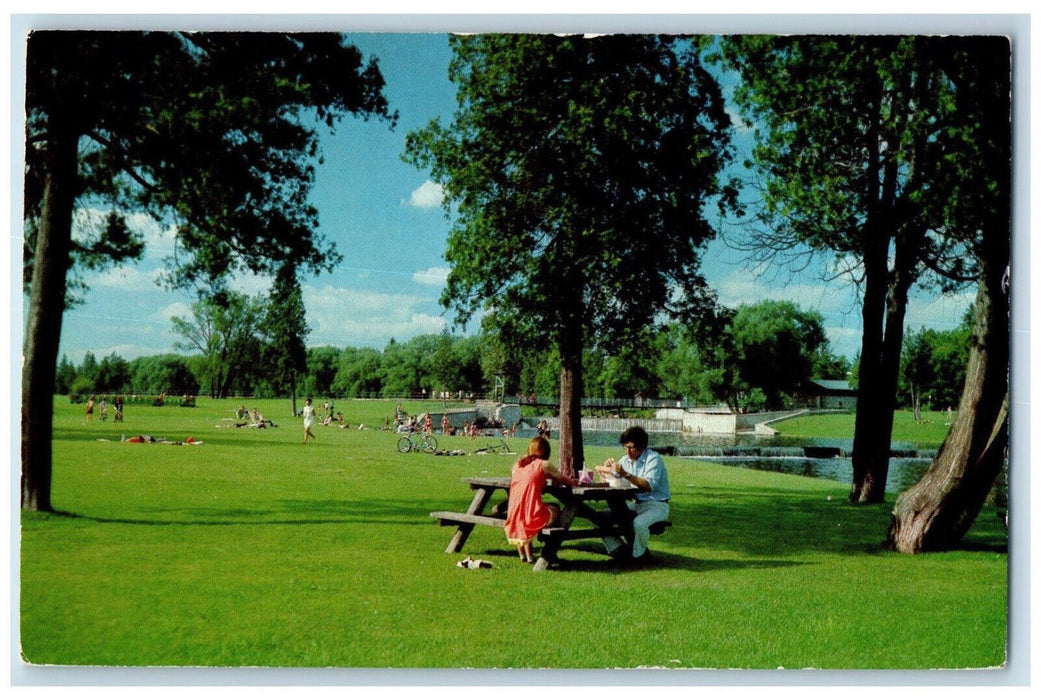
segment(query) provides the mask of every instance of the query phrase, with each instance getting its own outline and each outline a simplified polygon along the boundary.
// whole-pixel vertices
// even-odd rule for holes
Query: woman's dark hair
[[[637,449],[642,451],[647,448],[649,441],[648,435],[642,427],[638,426],[632,426],[623,431],[620,437],[620,444],[632,443]]]

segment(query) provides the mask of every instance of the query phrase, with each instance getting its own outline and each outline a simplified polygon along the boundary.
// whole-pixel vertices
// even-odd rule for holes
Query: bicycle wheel
[[[432,453],[436,451],[438,444],[436,438],[432,435],[426,435],[422,440],[422,447],[425,452]]]
[[[412,448],[412,443],[410,438],[406,436],[402,436],[397,442],[397,448],[399,452],[406,453],[410,452]]]

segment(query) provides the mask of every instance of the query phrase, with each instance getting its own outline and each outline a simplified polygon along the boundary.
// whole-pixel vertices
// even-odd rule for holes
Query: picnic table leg
[[[634,535],[632,523],[635,516],[635,512],[629,508],[626,500],[612,499],[608,500],[609,511],[603,511],[604,514],[610,514],[614,526],[618,531],[616,536],[623,541],[625,547],[631,548],[634,540]]]
[[[459,553],[473,529],[474,525],[467,523],[458,526],[444,553]]]
[[[471,523],[460,523],[456,531],[450,541],[445,551],[447,553],[459,553],[475,526]],[[490,500],[493,493],[493,489],[481,488],[479,487],[475,489],[475,493],[470,505],[466,513],[472,515],[480,515],[487,504]]]
[[[542,551],[539,558],[535,563],[533,567],[533,571],[545,571],[550,566],[550,562],[547,558],[547,554],[544,550],[550,547],[553,541],[548,541],[544,543],[543,553]],[[556,543],[558,547],[560,543]]]
[[[557,522],[552,526],[559,529],[559,533],[551,536],[545,540],[538,559],[533,567],[533,571],[545,571],[551,564],[557,560],[557,553],[565,535],[570,528],[575,516],[576,508],[575,504],[568,504],[562,511]]]

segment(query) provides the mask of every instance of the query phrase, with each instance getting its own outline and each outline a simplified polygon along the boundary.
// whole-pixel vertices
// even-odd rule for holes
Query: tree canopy
[[[757,132],[751,165],[760,177],[764,226],[758,243],[766,250],[803,245],[832,253],[861,280],[863,332],[859,365],[857,421],[853,452],[854,481],[850,499],[859,502],[879,502],[884,496],[908,292],[926,276],[948,290],[973,280],[978,270],[976,250],[982,228],[968,203],[994,198],[981,212],[1000,207],[1002,158],[995,167],[980,157],[988,142],[1007,128],[981,98],[979,75],[996,61],[1008,67],[1008,41],[1000,37],[906,36],[731,36],[721,43],[723,56],[742,78],[734,96]]]
[[[802,311],[793,302],[768,300],[751,305],[743,305],[736,310],[730,325],[736,355],[735,362],[739,375],[745,385],[762,389],[766,395],[768,405],[779,406],[782,392],[792,393],[813,376],[814,359],[827,345],[822,319],[818,313]]]
[[[582,452],[576,400],[582,395],[581,357],[587,341],[635,347],[663,311],[679,313],[712,304],[712,297],[700,273],[699,248],[714,235],[707,208],[732,204],[736,195],[719,174],[730,157],[729,120],[718,83],[701,63],[696,45],[665,36],[623,35],[596,37],[518,34],[453,36],[449,77],[457,86],[458,108],[448,126],[437,120],[408,136],[405,160],[428,169],[446,192],[446,210],[453,219],[445,257],[452,267],[441,301],[463,320],[484,309],[512,347],[555,346],[561,357],[561,462],[567,465]]]
[[[176,344],[177,348],[198,354],[201,381],[207,386],[209,395],[214,398],[228,397],[239,374],[249,372],[261,355],[259,331],[263,315],[263,300],[257,297],[250,298],[243,294],[232,292],[221,292],[214,298],[201,299],[191,305],[192,317],[175,316],[171,320],[174,330],[180,337]]]
[[[901,397],[914,411],[918,419],[922,406],[939,410],[957,405],[964,382],[971,340],[973,318],[969,314],[958,329],[943,331],[924,327],[909,334],[905,343],[901,363]]]
[[[97,265],[139,254],[141,241],[120,222],[123,212],[142,212],[177,227],[177,248],[168,265],[168,284],[217,286],[238,268],[273,274],[283,262],[318,272],[339,260],[334,248],[317,233],[317,214],[308,199],[318,147],[318,127],[331,128],[347,114],[395,121],[382,93],[384,81],[374,58],[366,64],[359,51],[334,34],[53,31],[35,31],[27,41],[25,201],[26,273],[30,294],[23,379],[22,424],[22,507],[50,510],[50,403],[69,273],[79,264]],[[75,208],[89,206],[116,212],[102,231],[94,238],[73,237],[72,225]]]
[[[144,211],[178,226],[179,255],[169,270],[169,280],[179,284],[203,275],[215,281],[239,264],[255,271],[273,272],[286,259],[319,271],[339,259],[329,243],[317,235],[317,213],[307,199],[319,153],[317,125],[332,127],[346,114],[394,119],[382,94],[383,80],[374,58],[365,64],[359,51],[334,34],[36,31],[28,39],[26,94],[27,130],[26,205],[30,250],[42,213],[44,188],[55,139],[66,135],[76,138],[77,171],[76,201],[108,204],[117,222],[120,211]],[[97,239],[74,245],[74,261],[113,259],[135,235],[112,223]]]
[[[996,480],[1008,464],[1010,339],[1011,211],[1012,136],[1011,53],[1008,38],[993,36],[977,42],[970,37],[958,39],[944,66],[957,90],[955,109],[960,114],[962,146],[950,157],[955,165],[951,185],[957,196],[947,202],[948,229],[969,247],[979,268],[976,301],[972,312],[968,359],[956,418],[940,450],[921,480],[897,499],[887,542],[896,550],[910,553],[946,549],[961,541],[981,509]]]

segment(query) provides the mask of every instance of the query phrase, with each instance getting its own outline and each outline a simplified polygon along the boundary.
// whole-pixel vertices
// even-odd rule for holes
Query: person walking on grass
[[[633,522],[634,537],[631,552],[619,538],[605,537],[603,541],[609,555],[618,558],[628,559],[636,563],[648,562],[650,558],[647,548],[650,537],[649,529],[651,525],[668,519],[670,509],[669,502],[671,495],[667,473],[661,455],[648,448],[649,437],[641,426],[631,426],[620,435],[620,442],[627,452],[619,462],[610,457],[605,464],[597,467],[597,471],[607,476],[624,479],[637,488],[636,501],[627,503],[628,507],[636,513]]]
[[[316,438],[311,429],[314,423],[315,417],[314,407],[312,405],[312,400],[309,396],[305,401],[302,411],[304,430],[304,435],[303,442],[305,445],[309,438],[312,439],[316,439]]]

